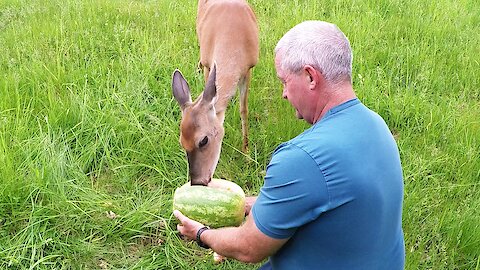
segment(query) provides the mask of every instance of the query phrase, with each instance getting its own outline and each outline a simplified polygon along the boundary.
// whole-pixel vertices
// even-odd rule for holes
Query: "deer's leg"
[[[244,78],[239,81],[240,101],[240,112],[242,128],[243,141],[242,150],[245,154],[247,152],[248,148],[248,94],[250,81],[251,71],[249,68]]]

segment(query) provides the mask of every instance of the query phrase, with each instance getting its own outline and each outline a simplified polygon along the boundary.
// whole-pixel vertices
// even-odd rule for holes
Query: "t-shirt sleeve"
[[[293,144],[286,143],[279,146],[275,151],[267,168],[264,185],[261,189],[258,197],[252,209],[253,218],[258,229],[268,236],[278,239],[283,239],[291,237],[295,232],[297,228],[318,218],[320,214],[328,209],[329,197],[324,177],[318,165],[312,157],[306,152]]]

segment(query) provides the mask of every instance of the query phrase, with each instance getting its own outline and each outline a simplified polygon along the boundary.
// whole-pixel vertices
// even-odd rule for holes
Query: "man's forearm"
[[[246,237],[242,237],[243,227],[228,227],[226,228],[214,229],[205,231],[201,236],[201,240],[206,244],[214,251],[219,254],[223,256],[236,259],[240,261],[247,262],[253,262],[249,250],[250,246],[247,241]]]
[[[205,231],[201,236],[201,240],[212,248],[212,250],[223,256],[233,258],[245,262],[254,263],[259,262],[276,252],[287,240],[280,240],[272,239],[262,234],[257,228],[252,215],[249,215],[243,225],[239,227],[231,227]]]
[[[230,227],[211,230],[204,232],[201,237],[202,242],[203,242],[210,246],[214,251],[223,256],[232,258],[246,262],[251,262],[251,258],[249,250],[252,246],[248,244],[248,240],[245,236],[248,232],[247,222],[239,227]],[[256,196],[250,196],[246,198],[245,211],[246,215],[249,215],[251,209],[257,198]],[[251,217],[247,217],[248,220]]]
[[[288,241],[288,238],[282,239],[275,239],[266,235],[259,230],[256,225],[252,213],[246,217],[246,221],[239,227],[232,227],[207,230],[203,231],[200,237],[202,242],[211,247],[213,251],[221,255],[239,260],[245,262],[259,262],[273,254]],[[177,226],[178,231],[189,239],[195,240],[200,228],[204,227],[204,225],[196,221],[189,219],[176,209],[173,214],[178,218],[180,222]]]

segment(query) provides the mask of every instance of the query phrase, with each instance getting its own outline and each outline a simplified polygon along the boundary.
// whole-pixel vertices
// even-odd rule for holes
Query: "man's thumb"
[[[180,211],[176,210],[174,210],[173,213],[176,218],[181,222],[183,223],[184,217],[185,217]]]

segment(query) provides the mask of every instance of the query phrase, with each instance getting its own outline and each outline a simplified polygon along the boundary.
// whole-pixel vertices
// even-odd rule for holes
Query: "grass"
[[[211,254],[179,239],[171,213],[171,198],[174,189],[186,181],[187,164],[178,142],[179,109],[171,94],[170,80],[174,68],[180,68],[189,81],[195,96],[202,90],[202,75],[197,73],[198,47],[195,32],[196,3],[182,0],[120,1],[76,0],[52,1],[3,0],[0,6],[0,269],[255,269],[256,265],[243,264],[231,260],[217,266],[212,263]],[[254,70],[250,98],[250,152],[247,158],[240,153],[241,133],[237,100],[233,101],[225,119],[226,136],[216,176],[237,181],[251,196],[258,192],[270,156],[276,145],[299,134],[307,125],[295,119],[293,111],[281,96],[273,65],[273,49],[278,39],[290,28],[303,20],[318,19],[330,21],[338,25],[350,39],[354,53],[354,86],[359,97],[365,104],[382,115],[396,137],[401,153],[405,179],[403,224],[407,250],[406,269],[480,269],[480,118],[480,35],[480,10],[476,1],[345,1],[280,1],[250,0],[259,21],[261,46],[260,61]]]

